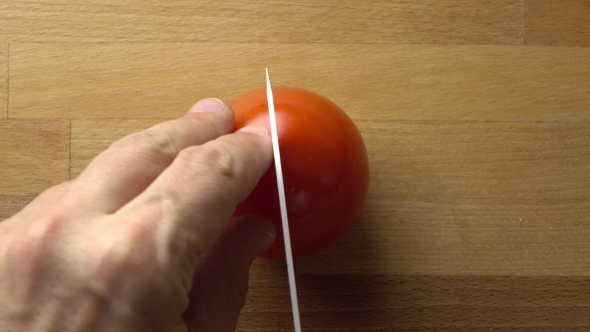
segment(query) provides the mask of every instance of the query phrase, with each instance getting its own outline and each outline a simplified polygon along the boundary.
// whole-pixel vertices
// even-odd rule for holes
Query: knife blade
[[[301,328],[297,294],[293,261],[287,212],[284,186],[282,169],[278,138],[278,132],[272,90],[269,77],[268,68],[266,68],[266,79],[267,99],[269,111],[269,115],[275,165],[277,179],[279,199],[283,232],[284,240],[290,292],[295,332],[301,332]]]

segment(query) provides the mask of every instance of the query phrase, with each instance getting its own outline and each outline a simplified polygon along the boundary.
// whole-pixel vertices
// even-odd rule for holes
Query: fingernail
[[[243,132],[250,133],[263,137],[268,138],[269,134],[267,130],[263,127],[254,125],[250,125],[242,128],[237,131],[238,132]]]
[[[206,112],[213,112],[211,113],[221,112],[225,109],[225,105],[221,100],[214,98],[207,98],[199,101],[189,110],[189,113]]]
[[[255,245],[253,251],[255,257],[258,257],[267,250],[269,249],[274,242],[276,237],[273,233],[266,231],[264,231],[260,236]]]

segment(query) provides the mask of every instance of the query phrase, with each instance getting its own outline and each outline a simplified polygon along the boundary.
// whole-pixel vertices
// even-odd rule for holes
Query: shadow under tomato
[[[376,223],[381,219],[369,200],[364,211],[356,222],[343,237],[325,249],[311,255],[298,259],[296,267],[299,297],[303,328],[310,330],[360,330],[386,328],[393,326],[396,314],[393,307],[395,300],[395,280],[393,276],[380,274],[380,265],[389,255],[381,251],[380,244],[374,241]],[[393,264],[390,260],[387,264]]]

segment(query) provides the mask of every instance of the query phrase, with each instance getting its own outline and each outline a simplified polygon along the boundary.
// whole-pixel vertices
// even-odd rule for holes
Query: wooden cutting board
[[[0,3],[0,220],[11,216],[47,187],[76,177],[92,158],[118,138],[182,114],[198,99],[213,96],[230,101],[250,90],[264,86],[264,68],[269,66],[274,85],[298,86],[319,92],[340,105],[353,119],[363,134],[371,162],[371,190],[362,216],[344,237],[329,248],[296,261],[303,330],[311,331],[590,331],[590,3],[586,0],[503,0],[333,1],[329,0],[261,1],[190,1],[38,0]],[[281,263],[259,260],[253,266],[248,301],[239,322],[238,331],[292,331],[292,324],[285,266]]]

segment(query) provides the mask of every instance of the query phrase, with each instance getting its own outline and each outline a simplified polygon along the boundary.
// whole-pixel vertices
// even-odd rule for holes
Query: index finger
[[[194,257],[206,252],[226,227],[237,205],[246,198],[269,168],[272,160],[272,144],[267,132],[263,127],[249,126],[235,133],[220,137],[203,145],[190,147],[183,150],[169,167],[142,193],[117,213],[124,219],[128,216],[163,234],[168,248],[176,248],[185,252],[173,254],[187,254]]]
[[[114,143],[105,151],[98,155],[74,182],[74,196],[78,205],[82,205],[87,210],[109,213],[116,211],[142,192],[169,166],[180,152],[190,146],[199,145],[231,132],[234,122],[234,114],[230,106],[217,99],[209,98],[197,102],[184,117],[164,122],[138,133],[130,135]]]

